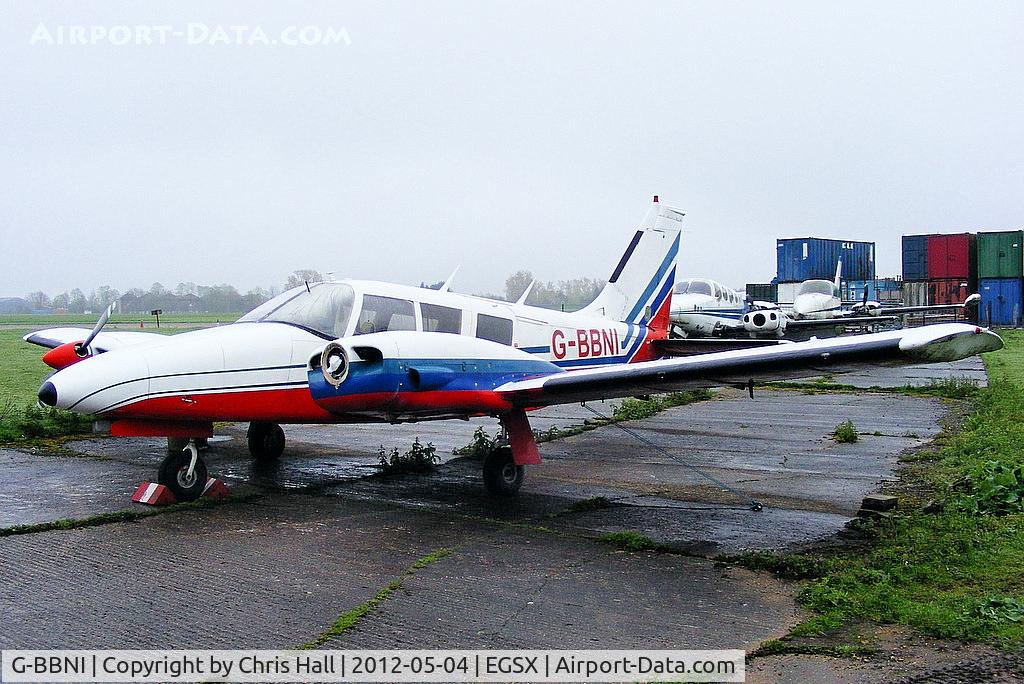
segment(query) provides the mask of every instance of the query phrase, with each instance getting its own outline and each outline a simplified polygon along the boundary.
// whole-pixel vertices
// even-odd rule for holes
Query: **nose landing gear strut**
[[[158,476],[159,483],[165,485],[175,496],[180,501],[190,501],[198,499],[203,493],[208,477],[206,463],[200,456],[194,439],[189,439],[185,447],[180,451],[169,452],[160,465]]]

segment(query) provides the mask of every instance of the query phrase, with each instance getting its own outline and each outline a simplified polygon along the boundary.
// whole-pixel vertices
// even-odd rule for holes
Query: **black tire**
[[[247,433],[248,446],[250,453],[254,459],[260,462],[269,462],[277,460],[283,453],[285,446],[285,435],[283,429],[277,423],[252,422],[249,427]]]
[[[515,465],[510,447],[501,447],[491,451],[485,456],[483,464],[483,479],[485,487],[491,494],[502,496],[512,496],[516,494],[522,485],[525,474],[525,466]]]
[[[169,455],[163,460],[159,469],[158,478],[159,483],[165,485],[175,496],[180,501],[193,501],[199,498],[203,493],[208,477],[206,464],[202,458],[198,458],[191,478],[187,477],[188,468],[191,461],[191,453],[187,451]]]

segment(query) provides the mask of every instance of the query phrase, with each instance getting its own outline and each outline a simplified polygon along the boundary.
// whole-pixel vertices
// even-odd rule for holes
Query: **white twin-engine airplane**
[[[700,279],[679,282],[676,287],[671,312],[672,332],[687,337],[726,336],[783,337],[787,331],[804,331],[850,324],[874,324],[884,321],[893,321],[897,315],[932,311],[947,311],[976,305],[981,299],[976,293],[959,304],[918,306],[884,306],[877,302],[867,300],[867,290],[864,300],[846,308],[841,296],[842,261],[837,263],[834,281],[818,279],[804,281],[798,286],[791,308],[785,309],[771,302],[746,302],[738,293],[710,280]]]
[[[552,405],[850,370],[870,365],[950,361],[1003,347],[1000,337],[982,328],[957,324],[661,360],[661,345],[668,336],[669,312],[683,213],[658,204],[656,199],[596,300],[578,313],[566,313],[453,293],[379,282],[349,280],[310,284],[287,291],[229,325],[170,336],[125,332],[100,333],[106,313],[93,330],[49,329],[25,336],[27,341],[52,348],[43,359],[58,369],[39,389],[40,402],[93,417],[114,435],[163,436],[190,439],[185,451],[169,453],[159,468],[159,480],[185,501],[202,493],[207,470],[193,439],[211,436],[214,421],[249,421],[249,448],[255,459],[276,459],[285,448],[281,423],[400,422],[490,415],[499,417],[508,441],[483,459],[483,478],[488,491],[508,495],[520,489],[525,466],[542,461],[527,416],[531,409]]]

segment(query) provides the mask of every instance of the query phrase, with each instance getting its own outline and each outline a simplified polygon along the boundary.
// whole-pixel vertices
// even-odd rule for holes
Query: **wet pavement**
[[[239,490],[261,494],[254,500],[75,530],[55,530],[0,538],[1,647],[293,647],[313,640],[344,612],[366,601],[395,578],[403,578],[401,590],[328,645],[336,647],[753,647],[783,633],[799,620],[794,585],[694,556],[621,552],[594,539],[605,532],[633,530],[692,552],[711,555],[754,549],[785,550],[834,536],[855,513],[862,497],[893,478],[898,455],[933,438],[949,406],[943,401],[890,394],[808,394],[798,391],[757,391],[753,400],[734,390],[627,425],[655,449],[612,425],[540,445],[546,463],[531,468],[519,497],[497,500],[484,494],[477,463],[449,454],[469,442],[478,424],[494,433],[496,421],[451,421],[401,426],[286,426],[290,447],[275,469],[256,469],[246,453],[244,426],[224,426],[207,451],[209,470]],[[67,443],[70,455],[0,449],[5,486],[0,494],[0,527],[87,516],[129,507],[128,497],[140,480],[151,479],[166,447],[164,440],[92,438]],[[433,474],[374,477],[378,446],[407,448],[414,437],[434,443],[446,461]],[[535,429],[578,424],[593,415],[579,406],[549,409],[532,417]],[[836,444],[827,434],[850,418],[862,435],[856,444]],[[452,553],[406,575],[415,561],[443,548]],[[903,386],[917,371],[867,379]],[[977,368],[934,369],[932,377],[964,376]],[[764,504],[760,512],[750,510],[751,498]]]

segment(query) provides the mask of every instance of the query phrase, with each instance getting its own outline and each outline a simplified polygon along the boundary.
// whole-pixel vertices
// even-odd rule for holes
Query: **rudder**
[[[671,293],[680,243],[681,225],[683,213],[660,204],[656,195],[651,207],[641,223],[604,287],[593,302],[581,311],[589,314],[634,324],[650,320],[660,312]]]

